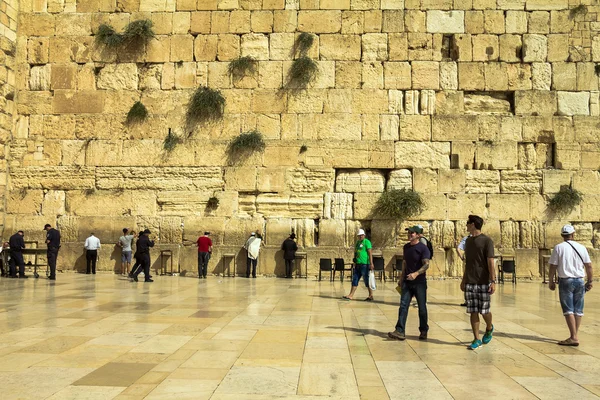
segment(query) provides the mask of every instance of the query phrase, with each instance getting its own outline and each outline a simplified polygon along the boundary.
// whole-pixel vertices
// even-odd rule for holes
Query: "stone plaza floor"
[[[496,333],[491,343],[474,352],[465,348],[471,340],[469,317],[459,305],[463,300],[458,280],[432,280],[428,282],[429,341],[419,341],[417,309],[411,307],[406,342],[390,341],[386,334],[395,326],[399,300],[394,281],[379,285],[374,302],[364,302],[366,288],[360,287],[356,301],[346,302],[339,298],[349,290],[350,282],[265,278],[250,279],[210,277],[206,280],[184,277],[156,277],[155,283],[131,283],[122,277],[106,274],[90,275],[58,274],[57,281],[0,279],[0,395],[1,399],[280,399],[470,399],[479,397],[489,399],[587,399],[600,397],[600,286],[587,295],[579,348],[557,346],[555,340],[569,337],[555,292],[551,292],[539,281],[500,285],[492,304]]]

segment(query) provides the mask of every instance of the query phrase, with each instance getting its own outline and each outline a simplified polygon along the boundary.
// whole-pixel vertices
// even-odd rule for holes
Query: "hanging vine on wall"
[[[237,81],[248,75],[253,75],[256,71],[257,65],[257,61],[253,57],[249,56],[244,56],[230,62],[228,68],[228,72],[233,79]]]
[[[305,56],[308,52],[312,46],[314,42],[314,35],[306,32],[302,32],[296,39],[294,45],[295,54],[297,54],[301,56]]]

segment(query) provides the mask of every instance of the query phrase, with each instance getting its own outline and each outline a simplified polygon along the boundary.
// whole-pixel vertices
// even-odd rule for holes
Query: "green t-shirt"
[[[365,239],[356,241],[355,250],[355,254],[356,264],[370,264],[369,257],[367,250],[372,248],[371,242],[367,239]]]

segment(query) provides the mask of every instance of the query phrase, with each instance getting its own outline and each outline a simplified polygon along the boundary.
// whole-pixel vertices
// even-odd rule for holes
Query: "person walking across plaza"
[[[296,236],[293,232],[282,244],[282,248],[281,248],[284,252],[283,256],[285,263],[285,278],[290,279],[292,278],[293,263],[294,263],[296,251],[298,250],[297,244],[294,240]]]
[[[246,278],[250,278],[250,274],[252,271],[252,278],[256,278],[256,272],[258,259],[262,238],[253,231],[243,247],[247,250],[247,261]]]
[[[365,301],[373,301],[373,291],[369,285],[369,271],[374,269],[372,250],[372,245],[369,239],[366,238],[365,231],[360,228],[357,234],[358,239],[355,244],[354,259],[354,265],[351,291],[347,296],[343,296],[343,299],[348,300],[352,300],[360,281],[361,277],[362,277],[367,288],[369,294]]]
[[[56,280],[56,266],[58,253],[61,245],[61,237],[60,232],[56,229],[52,228],[51,224],[47,224],[43,227],[46,232],[47,256],[48,267],[50,271],[48,278],[50,280]]]
[[[465,243],[465,268],[460,288],[464,292],[474,338],[468,348],[475,350],[483,344],[487,344],[492,340],[494,328],[492,321],[492,314],[490,310],[491,295],[495,292],[496,279],[495,272],[494,245],[492,239],[481,232],[484,221],[481,217],[474,215],[469,215],[467,222],[467,230],[470,234]],[[486,330],[481,341],[479,330],[480,323],[479,314],[481,314],[486,324]]]
[[[460,258],[464,268],[465,257],[464,256],[466,241],[471,235],[470,234],[468,235],[463,237],[459,243],[456,248],[459,258]],[[465,302],[460,304],[460,306],[466,307],[467,303],[466,304],[466,299],[465,297]]]
[[[86,251],[86,274],[96,274],[96,267],[98,256],[98,251],[101,247],[100,239],[94,236],[94,233],[92,232],[85,242],[84,247]]]
[[[550,267],[549,276],[549,289],[554,291],[556,286],[555,278],[558,271],[558,280],[560,304],[570,333],[569,338],[558,342],[559,345],[568,346],[579,346],[578,332],[583,315],[585,293],[593,288],[593,272],[591,260],[587,250],[583,245],[574,241],[575,228],[568,224],[561,229],[562,243],[556,245],[552,251],[549,262]],[[587,282],[583,282],[587,276]]]
[[[11,259],[9,263],[9,278],[28,278],[25,274],[25,263],[23,257],[22,251],[25,247],[24,238],[23,239],[24,233],[22,230],[20,230],[9,238],[9,252]],[[18,265],[18,276],[16,269]]]
[[[199,279],[203,278],[206,279],[207,273],[208,261],[209,261],[213,246],[212,240],[209,238],[210,232],[205,231],[203,236],[199,237],[197,241],[198,253],[198,277]]]
[[[119,239],[117,244],[121,249],[121,275],[126,276],[128,272],[131,267],[132,257],[132,242],[135,237],[135,231],[133,234],[129,234],[128,228],[123,228],[123,235]]]
[[[395,331],[387,333],[389,338],[397,340],[405,340],[405,330],[411,299],[415,297],[418,305],[420,340],[426,340],[429,328],[428,323],[428,316],[426,304],[427,298],[427,291],[426,272],[429,267],[429,264],[431,255],[428,246],[420,241],[420,236],[424,232],[420,226],[413,226],[406,229],[409,242],[404,245],[402,270],[398,284],[401,288],[401,296],[398,320],[396,324]]]
[[[150,240],[149,236],[151,232],[149,229],[145,229],[142,234],[137,243],[137,248],[138,260],[140,261],[141,267],[136,270],[132,275],[133,281],[137,282],[138,278],[137,277],[142,270],[143,269],[145,277],[145,282],[153,282],[150,276],[150,248],[154,246],[154,241]]]

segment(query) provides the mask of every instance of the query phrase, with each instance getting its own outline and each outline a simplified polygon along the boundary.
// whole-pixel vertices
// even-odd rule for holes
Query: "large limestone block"
[[[381,194],[375,193],[354,193],[353,215],[355,220],[367,220],[376,217],[373,213],[373,209],[380,195]]]
[[[374,249],[385,249],[391,247],[396,247],[398,240],[398,223],[393,220],[374,220],[371,224],[371,241]]]
[[[487,196],[489,205],[488,212],[489,218],[497,220],[514,220],[521,221],[530,219],[530,199],[529,195],[523,194],[491,194]]]
[[[484,90],[485,84],[484,63],[462,62],[458,64],[458,79],[459,89],[466,90]]]
[[[475,157],[476,164],[481,168],[496,169],[513,169],[517,167],[518,161],[518,151],[516,142],[507,142],[477,142],[477,145]]]
[[[261,217],[256,217],[254,218],[243,218],[227,219],[223,225],[223,243],[227,245],[243,247],[251,232],[265,233],[265,220]],[[188,226],[187,219],[185,220],[186,226]]]
[[[388,50],[387,35],[382,33],[369,33],[362,35],[362,61],[386,61],[388,58]]]
[[[257,167],[230,167],[225,169],[224,181],[226,190],[233,190],[251,192],[255,191],[257,187]]]
[[[411,170],[407,169],[395,169],[390,172],[388,177],[386,190],[413,189],[413,180]]]
[[[300,131],[304,137],[313,138],[312,134],[316,134],[316,139],[324,140],[328,139],[356,141],[361,139],[361,134],[362,124],[360,115],[343,113],[343,114],[336,113],[334,114],[317,114],[313,122],[305,120],[301,124]]]
[[[429,234],[429,238],[435,248],[447,248],[454,247],[455,235],[455,226],[453,221],[446,220],[442,221],[433,221]],[[434,259],[439,254],[441,259],[442,254],[438,253],[434,250]]]
[[[501,240],[498,247],[505,249],[511,249],[516,248],[520,246],[520,226],[519,222],[511,221],[501,221],[500,226]]]
[[[361,36],[355,35],[323,34],[325,35],[320,35],[319,46],[320,55],[322,60],[360,60],[361,54]]]
[[[344,220],[330,219],[326,219],[319,222],[319,246],[345,246],[346,242],[346,221]]]
[[[269,60],[269,41],[267,36],[263,34],[249,33],[241,36],[241,56],[248,56],[252,57],[257,60]]]
[[[436,170],[421,168],[413,168],[413,186],[415,191],[421,193],[437,193],[438,189],[438,182],[439,184],[438,174]]]
[[[212,193],[208,191],[192,191],[188,192],[172,191],[163,191],[158,193],[156,201],[158,206],[158,212],[162,215],[190,215],[223,216],[230,216],[237,207],[237,203],[238,191],[216,191]],[[211,210],[207,209],[207,205],[209,198],[214,196],[220,201],[217,210]]]
[[[323,194],[317,194],[316,195],[310,194],[287,195],[269,194],[261,194],[256,197],[256,209],[258,213],[268,217],[285,217],[308,218],[318,218],[322,215],[323,205]]]
[[[524,34],[523,37],[523,61],[527,63],[534,62],[545,62],[547,58],[548,47],[547,38],[546,36],[537,34]]]
[[[41,211],[43,198],[43,194],[42,190],[30,190],[22,189],[17,191],[14,190],[9,192],[8,196],[6,196],[6,207],[5,211],[10,214],[28,214],[39,215]]]
[[[431,117],[428,115],[400,115],[400,140],[405,141],[430,141],[431,137]]]
[[[399,117],[396,115],[382,115],[380,118],[380,136],[382,140],[398,140],[399,136]]]
[[[432,140],[436,141],[463,140],[477,140],[479,135],[479,130],[477,124],[477,117],[473,116],[434,116],[432,119]]]
[[[14,188],[18,189],[22,188],[60,190],[88,189],[92,189],[95,183],[94,174],[94,169],[86,167],[53,166],[51,167],[41,167],[11,168],[10,175],[10,183]]]
[[[450,166],[449,158],[450,152],[450,142],[433,142],[429,143],[413,142],[395,142],[395,168],[411,168],[416,165],[422,168],[429,168],[436,169],[443,168],[448,169]]]
[[[136,90],[138,86],[138,72],[136,64],[132,63],[121,63],[117,64],[109,64],[102,68],[98,76],[97,85],[99,89],[128,90]]]
[[[340,31],[341,27],[341,11],[339,10],[316,11],[310,10],[298,12],[298,31],[302,32],[321,33],[336,33]]]
[[[555,150],[555,159],[556,167],[561,169],[570,170],[576,170],[580,169],[581,165],[581,145],[577,143],[573,143],[557,142]]]
[[[51,84],[51,64],[47,64],[42,66],[36,66],[32,67],[30,71],[29,86],[29,90],[36,91],[49,91]]]
[[[465,31],[464,11],[449,11],[431,10],[427,12],[427,32],[434,33],[464,33]]]
[[[259,168],[257,178],[257,190],[260,192],[283,192],[286,186],[285,183],[285,168],[277,167],[271,167],[267,168]]]
[[[465,192],[466,184],[466,171],[462,169],[452,169],[446,170],[444,169],[439,171],[438,192],[443,193],[461,193]]]
[[[42,215],[50,217],[55,217],[58,215],[63,215],[66,213],[65,206],[65,191],[59,190],[50,190],[45,192],[42,204]]]
[[[447,219],[448,201],[446,195],[442,194],[429,194],[424,197],[424,208],[423,212],[414,217],[418,219],[431,220],[443,220]]]
[[[439,90],[439,78],[440,74],[438,62],[428,61],[414,61],[412,64],[412,89],[430,89]]]
[[[554,170],[543,170],[543,194],[551,194],[556,193],[560,191],[561,187],[566,186],[570,186],[573,178],[575,184],[576,178],[574,179],[572,171]]]
[[[499,171],[477,170],[466,170],[466,182],[465,193],[500,193],[500,175]]]
[[[544,91],[533,90],[529,91],[515,91],[515,115],[529,115],[552,116],[557,112],[558,108],[557,96],[556,92],[550,91]]]
[[[531,10],[564,10],[569,8],[569,0],[555,0],[551,1],[543,0],[526,0],[526,10],[530,11]]]
[[[385,185],[385,177],[382,171],[374,170],[345,171],[341,170],[337,175],[335,179],[335,188],[336,192],[357,193],[380,193],[384,191]]]
[[[597,193],[597,189],[600,184],[600,173],[597,171],[577,171],[573,176],[573,188],[579,191],[585,195],[589,194],[592,195]],[[569,185],[572,181],[565,179],[561,183],[564,185]],[[563,171],[570,179],[572,172],[570,171]],[[559,186],[555,192],[559,192],[560,188]]]
[[[135,191],[92,191],[67,191],[66,196],[66,209],[69,214],[79,216],[91,216],[108,215],[112,216],[131,215],[143,215],[150,216],[156,214],[156,196],[153,192]]]
[[[296,168],[286,170],[286,178],[285,176],[286,185],[290,191],[298,193],[308,193],[329,192],[333,191],[333,187],[335,178],[335,170],[329,168],[319,169]]]
[[[500,188],[502,193],[540,193],[542,184],[542,174],[540,171],[518,170],[511,171],[509,170],[501,171],[501,176]]]
[[[539,221],[524,221],[520,223],[520,234],[521,242],[520,246],[523,248],[532,248],[536,249],[544,247],[545,225]]]
[[[581,169],[587,169],[596,170],[600,169],[600,148],[599,144],[595,143],[583,143],[581,147]]]
[[[221,168],[219,167],[160,167],[100,167],[96,169],[97,188],[102,189],[137,189],[160,190],[207,190],[222,189],[224,185]]]
[[[550,90],[551,86],[552,77],[552,73],[551,64],[547,63],[532,63],[532,88],[535,90]]]
[[[472,35],[473,51],[473,61],[493,61],[498,59],[499,55],[499,45],[498,36],[492,35],[481,34],[481,35]]]
[[[73,113],[77,114],[84,113],[102,113],[104,108],[104,92],[88,90],[82,91],[56,90],[51,103],[53,112],[58,114],[69,113]]]
[[[540,267],[539,260],[540,255],[538,249],[515,249],[515,262],[517,266],[517,277],[521,277],[534,279],[538,279],[541,275],[539,265]]]
[[[324,194],[324,200],[323,219],[353,219],[353,195],[350,193],[334,193],[328,192]]]
[[[564,92],[560,91],[557,93],[558,97],[558,111],[559,115],[590,115],[590,92]]]

